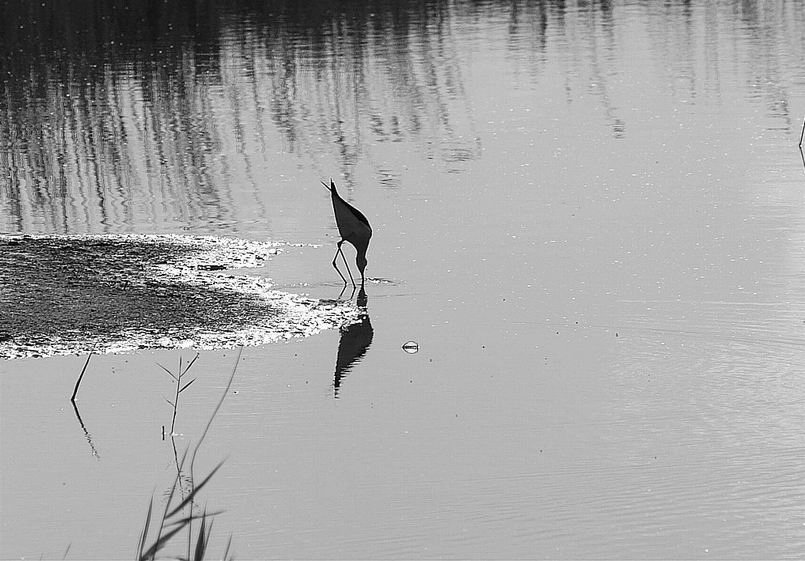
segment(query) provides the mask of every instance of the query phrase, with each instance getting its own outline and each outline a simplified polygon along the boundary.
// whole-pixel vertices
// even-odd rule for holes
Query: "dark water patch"
[[[222,270],[259,266],[278,251],[275,245],[229,238],[165,236],[0,236],[0,359],[90,352],[111,352],[153,347],[186,347],[211,348],[262,343],[282,338],[315,333],[321,329],[338,327],[354,312],[347,304],[310,299],[271,290],[268,279],[228,274]]]

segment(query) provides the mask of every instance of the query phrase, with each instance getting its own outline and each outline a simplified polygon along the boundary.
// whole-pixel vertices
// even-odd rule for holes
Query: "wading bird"
[[[330,191],[335,216],[341,240],[337,242],[337,250],[332,263],[346,287],[347,282],[337,265],[337,258],[340,253],[354,288],[356,285],[341,247],[345,240],[349,242],[357,249],[356,264],[361,273],[361,284],[363,288],[365,280],[364,271],[367,264],[366,253],[372,233],[371,227],[367,219],[362,213],[339,196],[332,178],[329,187],[323,182],[324,187]]]

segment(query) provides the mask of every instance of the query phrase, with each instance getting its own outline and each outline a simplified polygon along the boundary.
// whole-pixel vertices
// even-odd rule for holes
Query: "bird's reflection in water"
[[[357,304],[361,311],[361,321],[341,329],[333,386],[334,390],[334,398],[338,398],[342,381],[351,370],[355,363],[359,362],[365,354],[373,339],[373,330],[367,309],[367,298],[364,288],[361,286],[357,299]]]

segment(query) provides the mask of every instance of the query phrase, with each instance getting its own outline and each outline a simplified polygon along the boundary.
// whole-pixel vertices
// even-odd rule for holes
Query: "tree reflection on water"
[[[233,177],[244,177],[258,190],[260,159],[274,151],[316,154],[331,150],[348,178],[368,135],[373,142],[398,141],[406,137],[424,137],[434,153],[461,159],[472,158],[479,146],[468,130],[468,110],[464,99],[461,73],[446,23],[456,10],[440,3],[360,3],[139,2],[86,2],[7,5],[2,32],[4,91],[0,94],[3,180],[2,229],[25,231],[33,215],[45,214],[49,231],[70,231],[78,221],[80,230],[132,225],[140,215],[159,215],[167,204],[173,214],[191,221],[225,223],[236,219],[228,184]]]
[[[555,37],[569,101],[589,93],[600,99],[604,120],[616,139],[627,133],[627,121],[610,96],[613,62],[624,48],[615,27],[631,14],[616,2],[514,1],[503,2],[439,1],[435,0],[308,2],[237,0],[32,2],[8,0],[0,20],[0,169],[0,230],[54,232],[129,231],[145,224],[223,225],[264,218],[266,201],[260,190],[281,154],[295,154],[324,177],[341,173],[348,187],[353,184],[356,164],[386,142],[410,143],[415,161],[433,161],[447,171],[463,171],[467,162],[480,158],[483,137],[473,113],[473,99],[485,99],[483,80],[542,80],[550,37]],[[692,100],[718,87],[719,11],[733,8],[709,3],[697,8],[682,0],[644,6],[651,46],[668,62],[668,83]],[[805,24],[805,8],[792,0],[766,11],[753,2],[734,2],[748,34],[770,36],[756,44],[771,45],[784,40],[795,46]],[[787,92],[778,75],[781,54],[769,49],[747,53],[759,73],[751,79],[768,98],[771,113],[787,112]],[[473,56],[488,50],[503,50],[515,73],[471,77]],[[376,176],[392,188],[400,171],[375,165]],[[708,60],[693,50],[702,27]]]

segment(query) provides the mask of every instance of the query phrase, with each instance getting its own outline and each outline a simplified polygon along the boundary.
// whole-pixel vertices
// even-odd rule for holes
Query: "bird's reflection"
[[[334,392],[334,398],[338,398],[342,381],[351,370],[354,364],[360,361],[365,354],[373,339],[373,330],[367,308],[367,298],[365,290],[361,287],[358,294],[356,303],[361,310],[360,322],[355,323],[341,329],[333,384]]]

